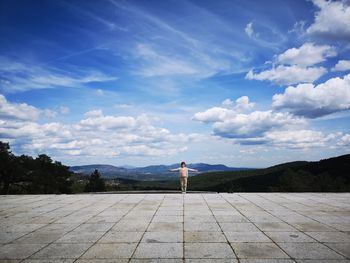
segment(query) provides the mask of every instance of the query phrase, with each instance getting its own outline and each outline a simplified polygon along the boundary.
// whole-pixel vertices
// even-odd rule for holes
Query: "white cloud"
[[[0,94],[0,118],[5,119],[14,119],[30,121],[37,120],[42,114],[42,116],[53,117],[55,116],[55,112],[51,110],[47,109],[42,110],[32,106],[25,103],[12,103],[6,100],[5,96],[4,96]]]
[[[344,134],[338,141],[337,145],[340,146],[350,146],[350,134]]]
[[[232,117],[236,115],[236,111],[225,108],[219,107],[213,107],[203,112],[199,112],[194,115],[193,119],[199,121],[208,123],[211,122],[216,122],[223,121],[231,116]]]
[[[265,111],[255,111],[248,113],[242,113],[242,100],[245,107],[243,107],[244,111],[250,111],[252,107],[246,107],[246,105],[251,105],[248,97],[244,96],[236,100],[236,107],[232,107],[231,109],[220,107],[214,107],[202,112],[197,112],[192,119],[206,123],[213,123],[213,132],[214,134],[224,138],[257,138],[263,136],[264,132],[277,128],[288,126],[299,125],[305,123],[304,119],[296,117],[288,113],[280,112],[275,112],[271,110]]]
[[[247,24],[245,28],[245,30],[246,34],[250,37],[252,37],[254,33],[253,27],[253,23],[251,22]]]
[[[332,68],[332,71],[346,71],[350,70],[350,60],[339,60],[337,64]]]
[[[136,125],[136,121],[135,118],[128,116],[104,116],[101,110],[94,110],[96,111],[91,111],[84,114],[89,117],[87,118],[82,120],[76,125],[77,129],[100,130],[131,128]]]
[[[328,45],[317,45],[313,43],[304,43],[303,45],[297,48],[291,48],[276,56],[276,58],[271,69],[264,70],[260,72],[256,72],[252,69],[246,74],[245,78],[251,80],[268,80],[279,85],[289,85],[303,83],[312,83],[328,72],[326,68],[321,66],[317,66],[315,65],[324,62],[327,58],[336,56],[337,54],[335,47]]]
[[[236,104],[235,109],[237,112],[248,111],[252,110],[255,106],[255,103],[250,102],[248,96],[242,96],[236,100]]]
[[[42,139],[51,137],[52,141],[56,137],[63,140],[71,138],[71,131],[69,130],[69,126],[56,122],[41,124],[34,122],[29,122],[15,121],[11,120],[13,121],[8,121],[3,124],[0,128],[0,134],[5,138],[13,138],[21,140],[30,140],[31,138]],[[45,145],[48,147],[50,145]]]
[[[277,149],[299,149],[304,150],[312,148],[321,147],[328,147],[334,144],[339,138],[339,134],[329,133],[331,134],[325,134],[319,131],[303,129],[278,129],[264,132],[261,137],[245,138],[232,138],[233,142],[238,143],[244,145],[253,145],[264,144],[264,146],[271,146]]]
[[[333,39],[350,40],[350,8],[349,1],[333,1],[317,0],[313,0],[314,5],[315,5],[320,9],[315,15],[315,20],[306,31],[307,33],[321,36],[327,38]]]
[[[294,114],[313,118],[318,117],[339,111],[350,109],[350,73],[342,78],[337,77],[329,79],[329,80],[316,86],[312,84],[300,84],[295,87],[291,86],[286,89],[283,94],[275,94],[272,99],[273,101],[272,106],[276,109],[286,109]]]
[[[316,45],[312,43],[304,43],[301,47],[297,48],[291,48],[287,50],[282,54],[278,55],[277,60],[279,63],[293,65],[308,66],[312,65],[317,64],[326,60],[326,58],[335,56],[336,54],[335,48],[328,45]]]
[[[333,135],[326,135],[319,131],[310,130],[306,130],[302,129],[303,130],[291,130],[277,131],[273,131],[266,133],[264,138],[272,145],[278,147],[294,149],[302,149],[316,147],[322,147],[326,145],[326,143],[333,139]]]
[[[269,146],[286,149],[305,149],[317,147],[324,147],[339,137],[339,135],[333,134],[325,134],[319,131],[302,128],[307,124],[305,119],[297,117],[289,113],[283,112],[276,112],[271,110],[265,111],[256,111],[246,114],[239,113],[225,108],[221,108],[223,113],[217,118],[213,117],[215,112],[220,112],[218,107],[214,107],[204,112],[200,112],[195,115],[194,120],[199,120],[206,123],[213,123],[212,127],[214,135],[241,145],[258,145],[262,144]],[[346,143],[347,139],[344,137],[341,144],[339,141],[338,145]]]
[[[260,137],[265,132],[276,128],[283,127],[287,125],[296,125],[305,123],[303,119],[297,118],[290,114],[286,113],[280,113],[269,110],[267,111],[255,111],[251,113],[247,114],[237,114],[233,117],[228,118],[223,121],[215,122],[213,125],[213,133],[222,137],[231,138],[249,138]]]
[[[93,110],[85,113],[83,119],[71,124],[66,124],[59,122],[51,122],[37,123],[38,115],[42,114],[35,107],[25,104],[11,104],[11,111],[6,110],[5,113],[0,115],[0,130],[1,140],[10,142],[17,146],[14,148],[27,154],[34,155],[44,152],[55,157],[60,156],[65,159],[68,154],[73,158],[101,157],[112,158],[118,156],[166,156],[173,155],[187,150],[187,144],[200,141],[207,139],[205,135],[194,133],[173,133],[167,129],[162,127],[158,127],[153,124],[154,119],[144,114],[136,116],[124,116],[104,115],[102,111],[98,109]],[[22,110],[28,112],[34,109],[34,114],[30,118],[26,115],[22,115]],[[2,107],[6,101],[5,97],[0,96]]]
[[[255,105],[255,103],[253,103],[249,102],[249,98],[247,96],[244,96],[240,97],[234,101],[230,99],[225,99],[222,103],[223,107],[213,107],[203,112],[199,112],[197,113],[193,116],[193,120],[195,120],[208,123],[211,122],[216,122],[223,121],[229,118],[236,116],[236,114],[240,112],[249,111],[253,109]]]
[[[91,110],[85,113],[84,112],[84,116],[93,118],[96,117],[102,117],[103,115],[103,113],[101,109],[97,109],[95,110]]]
[[[294,115],[288,112],[279,112],[271,110],[263,111],[255,111],[248,113],[242,113],[234,109],[233,100],[225,100],[225,105],[229,105],[231,109],[220,107],[213,107],[205,111],[196,113],[192,119],[206,123],[212,123],[213,134],[219,138],[243,145],[257,145],[262,144],[276,148],[291,149],[306,149],[316,147],[324,147],[335,143],[342,134],[338,133],[324,134],[323,132],[304,128],[308,124],[306,119]],[[346,142],[349,139],[345,137],[342,141]]]
[[[228,98],[226,99],[222,102],[222,105],[226,107],[231,106],[234,104],[234,101]]]
[[[300,83],[313,82],[319,78],[328,71],[323,67],[303,67],[296,65],[288,66],[282,65],[277,66],[271,69],[263,71],[259,73],[255,73],[252,69],[245,75],[246,79],[253,80],[253,79],[258,80],[268,80],[276,83],[280,85],[288,85]]]

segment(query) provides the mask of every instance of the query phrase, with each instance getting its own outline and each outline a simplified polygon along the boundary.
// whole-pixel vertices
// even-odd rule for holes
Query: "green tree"
[[[85,188],[85,191],[88,192],[96,192],[105,191],[105,183],[97,169],[95,169],[93,173],[90,176],[89,181]]]
[[[12,194],[31,193],[35,194],[44,193],[42,194],[51,193],[70,193],[72,183],[70,179],[72,174],[69,170],[69,167],[63,165],[59,162],[53,162],[51,158],[48,155],[42,154],[35,159],[30,156],[23,155],[19,156],[15,156],[10,150],[9,143],[0,142],[0,190],[1,194]]]
[[[308,172],[306,172],[302,170],[294,171],[293,169],[289,168],[283,172],[279,179],[279,185],[275,188],[271,190],[276,190],[286,192],[300,192],[311,191],[314,186],[315,178],[315,176]]]
[[[54,162],[48,155],[44,154],[40,154],[34,161],[34,165],[30,165],[32,169],[30,174],[31,184],[29,188],[29,193],[42,193],[46,194],[53,193],[70,193],[71,191],[70,187],[72,183],[69,179],[72,174],[69,170],[69,167],[63,165],[59,162]]]
[[[10,150],[10,148],[9,143],[5,143],[1,141],[0,142],[0,189],[1,194],[8,194],[10,187],[10,186],[14,179],[15,165],[16,159],[15,157]]]

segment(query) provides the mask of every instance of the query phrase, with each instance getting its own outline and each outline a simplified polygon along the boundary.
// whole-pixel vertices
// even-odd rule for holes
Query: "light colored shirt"
[[[197,172],[197,170],[196,169],[192,169],[187,167],[178,167],[180,168],[171,169],[171,171],[177,171],[178,169],[179,173],[179,176],[182,177],[188,177],[188,171],[192,171]]]

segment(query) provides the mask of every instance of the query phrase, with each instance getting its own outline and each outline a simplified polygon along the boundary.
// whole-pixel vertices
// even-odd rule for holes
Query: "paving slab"
[[[183,244],[181,243],[140,243],[136,250],[134,256],[133,254],[133,258],[182,258],[183,256]]]
[[[324,244],[341,254],[345,257],[349,259],[350,257],[350,243],[326,243]]]
[[[288,258],[290,257],[275,244],[273,243],[264,243],[260,242],[250,243],[238,243],[236,242],[231,244],[234,250],[237,254],[238,258],[246,258],[267,259],[271,259]]]
[[[304,232],[308,235],[320,242],[341,243],[349,243],[350,245],[350,234],[348,233],[346,233],[337,231],[335,232]],[[349,250],[350,252],[350,248],[349,246]]]
[[[151,263],[155,262],[192,263],[288,263],[292,262],[311,263],[318,262],[323,263],[350,262],[350,193],[202,193],[143,193],[136,193],[67,195],[22,195],[0,196],[0,263],[8,262],[43,263],[103,263],[116,262]]]
[[[93,259],[105,259],[126,258],[126,259],[130,258],[137,245],[136,243],[112,243],[108,244],[98,243],[91,247],[86,251],[82,257],[82,258]]]
[[[202,259],[185,259],[185,263],[238,263],[238,261],[239,260],[230,258],[226,259],[217,259],[213,258],[207,259],[200,258]]]
[[[0,247],[0,254],[1,260],[11,259],[23,259],[28,257],[34,253],[38,251],[43,247],[46,245],[44,244],[13,244],[9,243],[11,244],[7,244]]]
[[[235,259],[236,257],[232,249],[229,244],[225,243],[185,243],[185,258],[233,258]]]
[[[94,243],[101,238],[104,233],[102,232],[93,232],[77,231],[73,231],[66,234],[62,237],[55,241],[57,243]]]
[[[183,232],[181,231],[176,232],[160,231],[155,231],[151,232],[146,232],[143,237],[141,241],[141,242],[152,243],[176,243],[180,242],[181,244],[183,241]]]
[[[138,259],[132,258],[130,261],[130,263],[183,263],[183,260],[181,259],[168,259],[170,258],[164,259],[159,258],[151,259]]]
[[[309,236],[303,233],[298,231],[290,232],[284,232],[274,231],[270,232],[266,231],[264,233],[268,236],[275,242],[315,242],[315,240]]]
[[[131,243],[135,242],[138,243],[141,239],[144,233],[145,232],[118,232],[108,231],[103,237],[98,240],[99,243]]]
[[[89,243],[70,244],[56,243],[52,243],[45,247],[41,250],[34,254],[29,258],[34,259],[67,259],[65,258],[71,259],[75,259],[79,257],[83,254],[85,250],[89,248],[92,245]]]
[[[225,232],[225,235],[229,242],[271,242],[271,239],[262,232]]]
[[[291,259],[240,259],[240,263],[294,263],[295,261]]]
[[[226,239],[224,235],[219,231],[216,232],[212,231],[208,232],[200,231],[189,231],[184,233],[185,242],[188,243],[193,243],[210,242],[208,243],[218,242],[223,243],[221,242],[226,242]]]
[[[278,243],[281,248],[294,258],[297,259],[346,259],[338,253],[324,245],[320,243],[302,243],[304,242],[296,243],[289,243],[286,242],[282,243]]]

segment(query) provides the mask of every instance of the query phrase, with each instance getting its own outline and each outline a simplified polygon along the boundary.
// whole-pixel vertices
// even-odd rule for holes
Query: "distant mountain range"
[[[189,184],[188,189],[192,191],[240,192],[350,192],[350,154],[340,156],[316,161],[298,161],[280,164],[266,168],[235,171],[223,171],[202,173],[189,178]],[[179,182],[176,180],[133,181],[121,181],[120,189],[124,189],[141,190],[179,190]]]
[[[152,180],[167,179],[178,176],[178,173],[168,171],[171,169],[179,167],[179,164],[163,165],[153,165],[142,167],[136,167],[124,165],[125,166],[117,166],[102,164],[90,164],[92,165],[71,166],[70,169],[72,172],[77,173],[89,175],[96,169],[99,171],[102,177],[109,178],[118,177],[123,178],[143,180]],[[200,173],[226,171],[233,171],[250,170],[253,168],[237,167],[229,167],[222,164],[193,163],[186,165],[190,168],[197,169]],[[194,175],[199,173],[192,173],[189,175]]]

